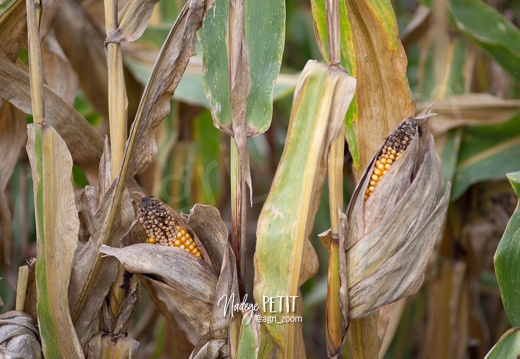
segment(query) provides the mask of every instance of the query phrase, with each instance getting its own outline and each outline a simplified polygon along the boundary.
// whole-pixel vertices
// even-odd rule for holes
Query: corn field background
[[[0,356],[10,358],[326,358],[516,358],[520,352],[520,256],[518,199],[520,188],[520,2],[513,0],[284,0],[163,0],[159,1],[47,0],[0,0],[0,308]],[[428,199],[417,203],[400,203],[380,220],[389,225],[379,240],[391,246],[403,222],[390,220],[400,214],[425,228],[419,236],[403,235],[404,244],[425,243],[424,248],[371,261],[376,249],[356,258],[352,234],[366,219],[356,215],[355,204],[385,207],[384,190],[406,191],[399,182],[416,181],[399,175],[396,163],[413,163],[413,170],[434,163],[425,183],[409,197]],[[420,125],[408,141],[426,133],[417,151],[426,159],[405,155],[379,177],[372,171],[383,141],[401,121],[424,111],[416,120],[427,121],[428,132]],[[296,297],[296,308],[288,317],[303,319],[291,324],[243,322],[247,312],[225,312],[219,298],[236,295],[236,302],[260,303],[264,297]],[[173,223],[170,246],[159,246],[158,212],[162,228]],[[390,267],[386,284],[365,285],[376,269]],[[359,189],[367,173],[382,182],[371,184],[374,202]],[[433,135],[442,166],[437,164],[428,131]],[[281,319],[282,313],[270,314],[260,307],[254,313]],[[174,239],[182,239],[191,254],[179,248]],[[424,213],[423,201],[431,204],[431,216]],[[350,282],[357,277],[362,289]]]

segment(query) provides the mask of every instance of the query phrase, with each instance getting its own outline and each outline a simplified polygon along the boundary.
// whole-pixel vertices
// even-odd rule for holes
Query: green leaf
[[[518,289],[520,286],[520,210],[518,205],[507,226],[496,252],[494,262],[496,275],[500,290],[505,311],[512,326],[515,327],[520,327],[520,302],[518,299]],[[520,172],[516,172],[507,175],[509,180],[518,197],[520,193]]]
[[[452,196],[452,200],[458,198],[471,184],[485,180],[495,180],[502,179],[509,172],[520,170],[520,165],[518,161],[520,157],[520,127],[517,125],[520,120],[520,112],[512,118],[503,124],[475,126],[464,128],[461,141],[460,148],[459,157],[453,183]]]
[[[196,105],[208,109],[212,108],[206,96],[203,83],[202,66],[195,66],[201,59],[197,57],[194,58],[194,66],[190,63],[179,83],[177,88],[173,96],[174,99],[190,104]],[[276,80],[273,93],[273,100],[277,100],[289,94],[293,93],[297,80],[298,74],[281,74]],[[136,78],[141,84],[145,85],[151,73],[152,68],[152,64],[141,62],[137,59],[126,59],[125,63],[129,68]]]
[[[356,77],[356,55],[354,47],[352,29],[347,16],[347,11],[345,2],[339,2],[340,18],[340,43],[341,63],[349,72],[352,76]],[[324,59],[328,59],[328,42],[327,21],[325,9],[325,0],[311,0],[312,11],[313,15],[316,37],[318,45]],[[356,96],[354,98],[345,117],[346,133],[346,137],[355,167],[359,168],[359,151],[355,131],[358,119],[358,109]]]
[[[441,153],[442,165],[443,189],[444,192],[448,182],[452,183],[456,168],[460,145],[462,129],[458,128],[448,131],[445,137],[445,141]]]
[[[204,203],[210,205],[216,205],[223,189],[221,166],[218,165],[222,162],[220,147],[222,133],[213,126],[210,111],[205,111],[195,118],[194,125],[196,129],[194,132],[196,142],[198,147],[196,151],[194,181],[195,188],[194,199],[194,203]]]
[[[518,358],[520,354],[520,330],[517,328],[512,328],[504,334],[491,350],[486,356],[485,359],[493,359],[514,358]]]
[[[317,262],[316,254],[307,239],[312,229],[326,174],[326,151],[337,135],[354,92],[355,80],[344,71],[309,61],[301,75],[294,98],[286,145],[269,194],[258,220],[255,260],[255,301],[262,304],[265,297],[288,296],[298,296],[300,285],[315,273]],[[303,348],[296,347],[299,337],[298,324],[263,323],[267,329],[274,343],[281,348],[283,354],[301,358]],[[268,316],[283,316],[289,313],[283,312],[272,313],[260,304],[261,314]],[[296,316],[303,308],[296,308]]]
[[[280,69],[285,39],[285,2],[278,0],[245,0],[245,37],[249,49],[250,63],[250,73],[252,84],[251,91],[248,99],[246,119],[249,133],[257,134],[266,131],[270,126],[272,114],[273,88]],[[231,123],[231,112],[227,33],[229,0],[218,0],[206,15],[203,26],[199,31],[199,35],[203,49],[203,57],[205,69],[204,82],[206,93],[210,103],[214,120],[221,127],[229,127]]]
[[[517,80],[520,81],[520,31],[503,16],[490,6],[479,0],[451,0],[449,3],[455,26],[463,33],[471,39]]]
[[[437,38],[426,38],[425,41],[431,41],[424,47],[427,47],[427,54],[422,66],[422,77],[420,84],[419,93],[415,95],[423,101],[448,97],[467,92],[466,84],[469,83],[464,76],[467,71],[463,71],[466,65],[468,41],[464,38],[460,37],[454,37],[447,40],[445,44],[445,57],[438,58],[437,46],[436,41],[441,41]],[[439,64],[439,59],[445,65],[441,67],[442,72],[438,74]]]

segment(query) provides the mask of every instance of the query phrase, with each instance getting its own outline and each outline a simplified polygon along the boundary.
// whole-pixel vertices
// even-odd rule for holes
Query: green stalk
[[[378,358],[379,352],[379,341],[377,335],[377,328],[378,310],[375,313],[363,318],[351,320],[349,327],[349,339],[352,358],[359,359],[371,359]]]
[[[246,203],[246,182],[240,167],[240,160],[237,146],[233,137],[230,141],[231,152],[230,150],[231,162],[231,207],[232,229],[232,247],[236,258],[238,279],[239,283],[239,292],[242,298],[246,292],[245,281],[245,264],[246,234],[246,216],[247,212]]]
[[[339,232],[340,228],[338,210],[343,211],[343,167],[345,132],[345,127],[341,126],[337,136],[331,146],[328,158],[329,207],[331,222],[331,234],[330,243],[328,247],[329,255],[329,259],[327,293],[326,335],[327,345],[327,351],[329,358],[340,358],[343,339],[343,331],[340,300],[339,246]],[[340,64],[340,40],[339,15],[338,0],[326,0],[325,4],[327,16],[327,22],[329,53],[329,66],[336,66]]]
[[[107,51],[108,81],[108,95],[110,135],[111,151],[112,181],[119,172],[123,161],[124,149],[127,136],[127,113],[128,103],[123,71],[122,52],[120,43],[106,43]],[[110,290],[109,298],[110,308],[113,315],[117,317],[125,295],[121,287],[123,280],[123,267],[119,264],[118,271],[118,275]],[[118,26],[117,11],[117,0],[104,0],[106,34],[109,35],[116,30]]]
[[[40,0],[35,0],[33,1],[27,1],[27,18],[28,40],[29,64],[30,84],[31,102],[33,118],[33,122],[37,124],[44,124],[45,113],[43,93],[43,72],[41,55],[39,29],[39,25],[41,14],[42,5]]]
[[[348,332],[351,354],[354,359],[367,359],[378,358],[380,345],[378,336],[377,335],[377,324],[379,311],[377,311],[372,314],[364,318],[354,319],[349,322]],[[362,173],[355,172],[355,179],[358,183]],[[366,164],[362,164],[362,166],[366,166]]]
[[[343,338],[342,321],[340,302],[339,246],[339,221],[338,210],[343,211],[343,167],[345,128],[342,126],[336,138],[331,146],[328,159],[329,208],[331,220],[331,238],[328,250],[329,254],[328,281],[327,292],[327,312],[326,316],[327,342],[327,350],[329,358],[340,358]]]

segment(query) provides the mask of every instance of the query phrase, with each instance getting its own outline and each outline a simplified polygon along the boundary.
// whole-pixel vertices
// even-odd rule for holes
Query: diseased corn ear
[[[387,172],[391,167],[395,161],[399,160],[407,148],[417,132],[417,125],[413,118],[408,118],[399,125],[386,139],[373,168],[369,184],[365,192],[364,200],[367,200],[374,190],[380,180]]]
[[[184,226],[182,222],[176,219],[170,208],[163,203],[151,197],[144,196],[139,202],[138,207],[138,216],[139,222],[143,227],[147,235],[146,243],[159,244],[165,246],[177,247],[186,251],[200,259],[201,253],[196,243]]]
[[[425,113],[406,119],[393,130],[385,140],[365,171],[354,192],[342,225],[344,231],[342,239],[346,254],[346,265],[341,274],[342,286],[348,286],[348,296],[342,298],[342,308],[348,308],[348,315],[350,319],[367,316],[382,306],[396,301],[417,291],[423,279],[425,270],[443,223],[449,200],[449,183],[443,196],[439,199],[442,187],[442,176],[441,161],[434,148],[433,139],[427,128],[425,119],[432,115],[428,109]]]

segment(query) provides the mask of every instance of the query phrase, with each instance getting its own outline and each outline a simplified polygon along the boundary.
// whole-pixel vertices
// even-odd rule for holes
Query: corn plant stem
[[[109,112],[112,175],[112,180],[114,180],[117,173],[119,173],[123,159],[124,149],[127,136],[127,98],[123,72],[122,51],[121,47],[119,43],[106,43],[107,51],[108,85],[109,100],[108,98]],[[118,265],[118,274],[115,281],[112,285],[109,296],[110,309],[113,315],[117,316],[124,298],[124,292],[121,287],[124,271],[122,265]],[[107,35],[115,31],[118,25],[117,14],[117,0],[104,0],[105,20],[105,26]]]
[[[231,206],[232,228],[232,247],[236,258],[236,262],[240,297],[242,298],[246,294],[245,281],[245,274],[246,226],[246,215],[247,211],[246,202],[246,182],[243,174],[240,168],[238,148],[233,137],[231,139],[230,150],[231,162]]]
[[[340,62],[340,38],[339,15],[339,9],[338,0],[326,0],[325,5],[327,17],[328,33],[329,59],[329,65],[338,65]]]
[[[349,326],[349,339],[352,358],[357,359],[371,359],[378,358],[379,352],[379,341],[377,335],[377,330],[378,310],[375,313],[363,318],[351,320]]]
[[[328,157],[329,208],[331,220],[331,242],[329,248],[329,261],[328,274],[326,328],[327,349],[329,357],[334,357],[339,358],[341,349],[343,336],[341,314],[339,291],[340,287],[339,262],[339,223],[338,208],[343,211],[343,167],[345,128],[342,126],[336,138],[332,144],[330,150]]]
[[[377,330],[378,310],[372,314],[364,318],[354,319],[350,320],[348,329],[348,333],[352,358],[357,359],[367,359],[378,358],[379,352],[379,340],[377,334]],[[355,171],[356,182],[359,182],[361,174],[360,172]],[[360,163],[360,168],[363,168],[368,164],[364,163]]]
[[[27,265],[19,267],[18,276],[16,297],[15,310],[19,311],[23,311],[25,303],[27,288],[28,281],[29,277],[29,267]]]
[[[26,4],[27,10],[28,45],[29,51],[28,58],[29,62],[30,84],[31,101],[33,117],[33,122],[39,124],[44,124],[45,112],[43,93],[43,72],[41,56],[39,29],[39,20],[42,8],[40,0],[27,0]]]
[[[340,358],[343,339],[342,321],[339,290],[340,292],[339,253],[339,222],[338,209],[343,210],[343,167],[345,128],[343,125],[331,146],[328,158],[329,209],[331,221],[331,239],[329,247],[328,279],[327,288],[326,338],[327,344],[327,351],[329,358]],[[339,9],[338,0],[326,0],[325,5],[327,17],[327,21],[329,56],[329,66],[335,66],[340,64],[340,48]]]

